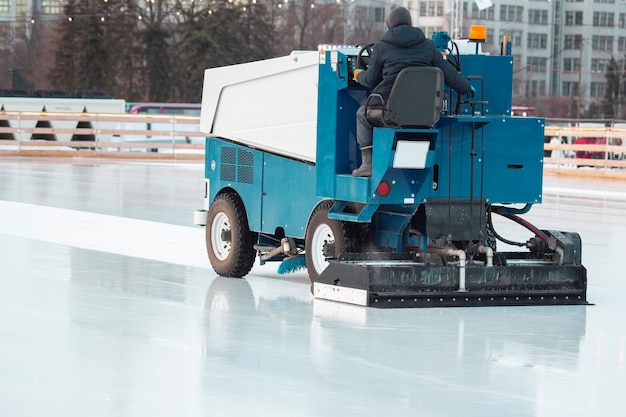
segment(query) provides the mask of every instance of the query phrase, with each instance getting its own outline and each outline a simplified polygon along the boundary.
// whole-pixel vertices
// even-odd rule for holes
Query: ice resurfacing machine
[[[314,297],[368,306],[389,307],[586,304],[586,270],[581,264],[581,239],[576,233],[539,229],[520,217],[542,199],[544,119],[511,116],[513,61],[508,43],[499,55],[483,54],[478,46],[465,41],[465,49],[450,41],[445,33],[436,33],[434,40],[451,65],[461,68],[477,91],[475,98],[460,96],[443,85],[441,70],[429,67],[409,68],[399,75],[387,103],[378,103],[367,111],[374,126],[372,177],[353,177],[350,172],[360,164],[360,154],[355,138],[355,110],[368,98],[369,90],[352,81],[353,69],[365,67],[371,47],[323,47],[314,52],[296,52],[284,57],[206,70],[205,75],[200,130],[206,133],[205,208],[195,213],[195,224],[206,225],[206,246],[211,265],[220,276],[243,277],[250,271],[258,255],[261,263],[280,260],[282,269],[307,268]],[[494,216],[511,219],[531,231],[531,239],[515,243],[499,235],[493,224]],[[521,247],[519,252],[498,252],[498,241]]]

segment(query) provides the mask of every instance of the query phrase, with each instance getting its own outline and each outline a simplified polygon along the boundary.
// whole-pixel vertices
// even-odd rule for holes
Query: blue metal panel
[[[375,128],[374,133],[373,173],[371,178],[352,177],[351,175],[337,175],[335,179],[335,192],[332,197],[339,200],[375,204],[409,204],[420,203],[416,198],[416,192],[424,187],[429,189],[432,185],[432,174],[431,169],[435,159],[434,143],[437,136],[437,130],[419,129],[407,129]],[[396,150],[395,141],[400,138],[407,140],[425,141],[430,143],[433,149],[429,152],[426,169],[394,169],[392,164]],[[378,184],[384,180],[391,188],[389,195],[382,197],[376,191]]]
[[[476,80],[471,80],[471,84],[476,88],[476,95],[474,100],[484,100],[488,101],[483,112],[484,115],[510,115],[512,100],[512,87],[511,83],[513,75],[513,57],[509,56],[495,55],[491,56],[481,55],[461,55],[462,73],[467,77],[479,76],[484,81]],[[471,115],[471,107],[468,105],[462,105],[461,114]],[[450,105],[454,106],[456,102],[456,97]],[[480,106],[477,106],[476,110],[481,110]]]
[[[466,103],[462,104],[460,116],[443,116],[434,129],[402,129],[376,128],[374,134],[373,170],[371,178],[353,178],[349,173],[358,165],[359,155],[355,135],[355,112],[370,91],[349,81],[348,76],[357,51],[348,48],[325,52],[320,58],[318,108],[317,144],[315,190],[318,197],[334,199],[339,202],[331,214],[333,218],[357,221],[369,221],[370,209],[358,214],[342,212],[342,202],[358,202],[370,207],[385,206],[385,213],[412,213],[427,199],[468,198],[485,199],[491,203],[535,203],[541,200],[543,121],[539,119],[523,119],[510,117],[512,96],[511,85],[513,61],[511,56],[465,55],[461,57],[464,75],[472,77],[471,81],[478,92],[474,100],[485,101],[472,107]],[[396,151],[395,144],[401,138],[405,140],[429,141],[424,169],[396,169],[391,165]],[[284,164],[266,164],[267,167],[304,176],[296,166],[281,168]],[[286,210],[271,223],[284,226],[289,223],[286,216],[294,210]],[[382,180],[390,186],[389,195],[382,197],[376,190]],[[459,95],[452,93],[449,108],[454,109]],[[372,221],[387,221],[373,213]]]
[[[421,194],[420,197],[443,198],[485,198],[491,203],[535,203],[541,201],[543,144],[543,119],[508,117],[487,117],[485,118],[471,118],[478,121],[482,119],[484,124],[459,123],[463,118],[452,118],[453,123],[443,127],[437,141],[435,164],[439,167],[438,189]],[[474,131],[473,146],[474,157],[472,160],[472,130]],[[443,123],[451,122],[444,118]],[[472,174],[474,180],[472,188]]]
[[[369,200],[370,188],[370,178],[366,177],[354,177],[351,175],[337,175],[335,178],[335,192],[333,197],[338,200],[365,203]]]
[[[318,195],[323,195],[332,196],[334,193],[334,182],[332,179],[336,173],[337,147],[337,140],[336,142],[338,121],[337,112],[338,106],[337,83],[338,81],[336,71],[332,71],[330,64],[330,53],[328,50],[325,55],[325,63],[320,65],[319,70],[318,93],[318,110],[317,133],[316,166],[320,171],[328,175],[319,175],[316,186]]]
[[[492,123],[485,127],[485,192],[492,202],[503,203],[540,203],[542,194],[544,131],[544,119],[532,118],[511,117],[503,120],[499,123]]]
[[[240,195],[246,209],[250,230],[257,231],[261,228],[261,200],[263,180],[263,153],[252,149],[215,138],[207,138],[206,145],[205,168],[205,176],[209,181],[209,201],[213,201],[218,192],[226,188],[233,189]]]
[[[483,198],[492,203],[536,203],[541,201],[543,142],[543,120],[535,118],[468,116],[444,117],[440,120],[441,130],[397,129],[375,129],[372,178],[354,178],[348,175],[340,175],[335,178],[335,198],[342,201],[352,201],[370,204],[420,205],[427,198]],[[394,143],[398,135],[431,142],[425,169],[395,169],[390,167],[395,150]],[[375,189],[382,180],[392,187],[389,195],[381,198]]]
[[[326,51],[319,68],[317,142],[316,165],[324,174],[317,179],[317,195],[335,198],[335,182],[331,179],[337,174],[350,174],[359,164],[358,156],[359,152],[356,140],[356,112],[361,103],[367,98],[368,89],[358,86],[348,86],[348,56],[339,50]],[[352,60],[356,51],[352,50]]]
[[[320,199],[315,196],[315,187],[316,169],[314,165],[271,154],[264,153],[264,180],[262,198],[262,216],[263,222],[259,230],[263,232],[274,234],[277,227],[283,227],[286,236],[297,238],[304,238],[307,223],[312,211]]]
[[[347,212],[343,210],[348,207],[349,201],[336,201],[328,212],[328,218],[332,219],[362,223],[366,223],[370,222],[374,213],[378,210],[379,206],[378,204],[364,204],[359,211],[355,212],[351,210]]]
[[[430,190],[432,182],[432,165],[434,161],[434,149],[438,131],[427,129],[407,129],[375,128],[374,133],[374,147],[372,181],[372,187],[369,201],[381,204],[391,204],[410,205],[419,203],[419,192],[427,192],[423,189]],[[422,169],[398,169],[392,168],[395,151],[395,142],[400,139],[415,141],[424,141],[430,143],[430,149],[426,167]],[[392,189],[387,197],[381,197],[375,190],[383,179]]]
[[[215,138],[207,138],[206,150],[205,177],[210,180],[209,201],[212,201],[217,193],[225,188],[233,189],[240,195],[245,207],[248,218],[250,230],[274,234],[278,226],[283,228],[287,237],[303,238],[308,220],[312,211],[320,199],[315,196],[315,175],[316,169],[314,165],[271,154]]]

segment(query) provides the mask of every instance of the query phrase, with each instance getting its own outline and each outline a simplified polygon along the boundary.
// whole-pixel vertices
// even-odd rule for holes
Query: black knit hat
[[[386,21],[387,27],[390,29],[397,26],[404,25],[411,25],[412,23],[410,12],[404,7],[398,7],[391,10],[391,11]]]

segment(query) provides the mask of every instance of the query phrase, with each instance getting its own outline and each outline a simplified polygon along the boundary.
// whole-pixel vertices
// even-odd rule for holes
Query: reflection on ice
[[[301,284],[278,283],[267,278],[232,279],[217,277],[207,292],[205,321],[207,366],[206,374],[222,380],[214,386],[226,399],[240,385],[272,379],[273,387],[288,387],[297,379],[316,395],[332,397],[335,390],[340,390],[345,413],[365,401],[369,404],[367,415],[375,410],[402,416],[410,410],[448,415],[481,409],[489,416],[495,398],[508,402],[522,415],[533,415],[539,382],[545,374],[567,374],[577,371],[581,343],[586,333],[586,306],[422,309],[414,310],[378,310],[321,300],[312,300]],[[259,386],[249,394],[248,400],[282,401],[280,395],[267,387]],[[307,411],[308,415],[331,411],[321,402]],[[226,376],[234,373],[246,375],[246,381],[229,381]],[[243,412],[250,404],[236,402],[233,409]],[[451,393],[459,397],[458,401],[449,401]]]
[[[626,281],[623,276],[623,237],[626,233],[624,183],[545,177],[544,204],[531,209],[528,219],[541,228],[580,231],[583,241],[583,263],[588,269],[590,306],[378,310],[312,299],[306,275],[276,276],[276,264],[257,265],[246,279],[216,278],[206,259],[203,230],[191,227],[190,215],[197,207],[203,178],[201,166],[73,161],[56,162],[29,160],[4,160],[0,166],[0,359],[0,416],[64,416],[227,416],[390,416],[573,417],[620,416],[626,408]],[[501,228],[501,234],[524,241],[526,232]]]

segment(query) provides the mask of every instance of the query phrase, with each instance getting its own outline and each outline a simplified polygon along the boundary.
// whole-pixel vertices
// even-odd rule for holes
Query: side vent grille
[[[254,161],[253,153],[243,149],[238,149],[234,147],[222,147],[220,157],[221,161],[220,172],[220,180],[224,181],[251,184],[253,183],[254,179],[253,171]]]

